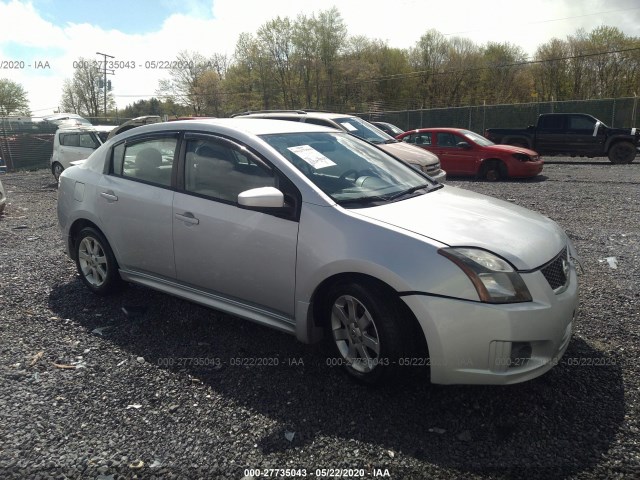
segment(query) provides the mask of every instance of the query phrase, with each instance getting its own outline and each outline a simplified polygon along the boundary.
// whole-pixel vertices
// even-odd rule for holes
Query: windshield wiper
[[[386,198],[390,201],[394,200],[400,197],[414,193],[420,190],[424,189],[428,190],[431,185],[427,184],[423,185],[421,185],[404,190],[396,193]]]
[[[400,141],[394,138],[391,138],[387,140],[383,143],[388,144],[397,143]]]
[[[341,200],[337,202],[339,205],[359,203],[362,204],[367,204],[376,202],[380,201],[385,202],[389,200],[387,197],[379,196],[373,195],[375,196],[360,197]]]

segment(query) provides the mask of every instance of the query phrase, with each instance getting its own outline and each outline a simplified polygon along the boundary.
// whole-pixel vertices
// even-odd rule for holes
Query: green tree
[[[294,45],[293,44],[293,27],[291,22],[288,17],[283,18],[277,17],[276,19],[266,23],[257,30],[257,40],[265,56],[268,57],[274,68],[273,83],[277,85],[281,95],[281,105],[285,108],[293,108],[297,102],[297,98],[295,94],[294,85],[295,74],[293,62]]]
[[[322,11],[318,14],[315,26],[318,44],[319,54],[319,58],[323,65],[325,86],[324,90],[324,106],[331,109],[334,101],[334,85],[338,68],[340,54],[345,44],[348,32],[343,19],[339,11],[336,7],[332,7],[330,10]],[[319,78],[318,87],[321,86]],[[320,90],[317,95],[320,96]]]
[[[112,92],[107,92],[107,98],[106,113],[104,110],[104,91],[105,85],[101,85],[104,78],[103,73],[99,68],[97,63],[90,59],[80,57],[76,62],[77,67],[75,68],[73,78],[64,80],[60,109],[62,111],[70,113],[74,113],[90,117],[99,117],[101,114],[106,116],[109,111],[115,110],[115,103]]]
[[[565,100],[571,97],[571,86],[569,64],[567,57],[569,57],[569,47],[567,42],[554,38],[552,40],[538,47],[534,59],[539,62],[533,65],[532,72],[535,84],[535,92],[537,99],[542,101],[559,100]]]
[[[409,53],[410,63],[412,68],[420,74],[417,77],[416,91],[418,96],[418,108],[426,108],[439,106],[440,94],[440,87],[441,79],[438,78],[442,71],[447,59],[447,54],[448,46],[446,38],[438,31],[431,29],[421,36],[415,47],[411,48]]]
[[[189,107],[193,115],[212,114],[207,110],[211,105],[211,98],[219,96],[220,81],[212,82],[210,71],[220,80],[226,73],[228,67],[226,57],[222,55],[218,55],[208,58],[197,52],[182,51],[177,56],[174,67],[169,70],[169,79],[160,80],[156,95],[169,98],[177,104]]]
[[[490,42],[483,48],[483,69],[481,77],[482,87],[486,99],[494,103],[517,103],[530,101],[533,84],[526,61],[527,57],[521,47],[507,42],[501,43]]]
[[[273,69],[258,41],[252,34],[242,33],[239,37],[235,51],[233,64],[229,68],[223,84],[226,93],[230,111],[235,112],[249,110],[255,110],[263,108],[271,108],[275,97],[271,81]]]
[[[190,114],[189,108],[184,106],[178,105],[169,99],[163,100],[153,97],[148,100],[139,100],[127,106],[120,112],[120,116],[126,118],[132,118],[149,115],[157,115],[161,116],[166,115],[170,117],[175,117],[186,116]]]
[[[7,116],[16,114],[30,116],[29,103],[27,97],[27,93],[20,84],[6,78],[4,79],[0,79],[0,116]]]
[[[296,67],[298,74],[299,82],[302,87],[303,106],[307,108],[319,108],[319,99],[316,93],[318,89],[318,84],[320,76],[320,63],[318,54],[319,48],[319,41],[316,31],[317,21],[315,17],[308,17],[303,15],[299,15],[294,23],[293,28],[292,42],[294,47]]]

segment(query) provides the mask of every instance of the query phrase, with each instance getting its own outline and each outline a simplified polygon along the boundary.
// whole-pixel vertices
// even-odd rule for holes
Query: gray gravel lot
[[[571,344],[562,362],[543,377],[524,384],[502,387],[430,385],[420,378],[381,388],[363,387],[346,378],[340,369],[328,366],[321,347],[298,344],[293,337],[134,285],[111,297],[99,299],[82,286],[71,261],[64,254],[56,216],[56,186],[47,170],[2,175],[9,202],[0,223],[0,478],[244,478],[246,469],[306,469],[307,477],[314,478],[317,469],[364,469],[364,478],[373,478],[374,469],[387,469],[391,478],[640,478],[640,292],[640,163],[616,166],[600,160],[549,159],[542,175],[533,180],[494,183],[450,178],[449,184],[500,197],[550,216],[566,229],[582,258],[581,309]],[[606,257],[616,257],[617,269],[612,269]],[[357,470],[346,478],[360,478]]]

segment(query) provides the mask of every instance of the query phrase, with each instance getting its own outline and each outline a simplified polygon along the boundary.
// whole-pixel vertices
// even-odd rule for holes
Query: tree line
[[[580,30],[564,39],[553,38],[538,48],[531,60],[519,46],[507,42],[478,45],[466,38],[446,36],[436,30],[427,30],[413,47],[406,49],[393,48],[381,40],[349,35],[339,11],[335,7],[309,16],[299,14],[295,19],[278,17],[265,23],[255,32],[240,34],[233,56],[218,54],[206,57],[197,52],[184,51],[179,54],[168,78],[159,82],[154,98],[133,102],[119,116],[132,117],[144,114],[191,115],[224,117],[245,110],[276,109],[314,109],[347,112],[420,109],[471,105],[593,99],[633,96],[640,92],[640,38],[628,36],[615,27],[601,26],[590,32]],[[92,72],[77,68],[73,80],[66,80],[61,105],[62,110],[93,116],[103,115],[100,91],[95,81],[100,72]],[[109,110],[114,107],[113,97],[109,91]],[[91,62],[79,62],[86,69],[91,69]]]

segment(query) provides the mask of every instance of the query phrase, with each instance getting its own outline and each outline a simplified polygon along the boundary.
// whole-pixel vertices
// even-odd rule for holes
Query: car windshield
[[[375,144],[392,143],[397,142],[394,138],[373,125],[357,117],[344,117],[340,118],[335,118],[334,121],[341,125],[343,129],[356,136]]]
[[[474,132],[466,130],[463,130],[461,133],[468,139],[481,146],[490,146],[495,145],[493,142],[478,134]]]
[[[404,131],[395,125],[388,123],[382,123],[381,126],[386,126],[387,129],[391,131],[394,135],[398,135],[402,133],[404,133]]]
[[[352,136],[336,132],[313,132],[305,133],[295,133],[262,135],[262,138],[306,176],[319,188],[339,204],[355,208],[404,199],[410,196],[422,194],[441,185],[422,175],[412,168],[398,161],[384,152]]]

